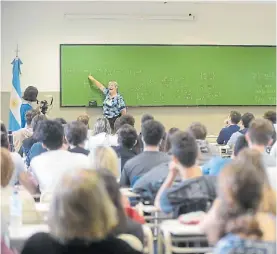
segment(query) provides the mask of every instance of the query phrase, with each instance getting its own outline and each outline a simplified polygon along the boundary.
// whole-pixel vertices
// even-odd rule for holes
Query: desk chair
[[[189,254],[195,253],[202,254],[212,252],[212,247],[209,247],[206,237],[200,229],[198,225],[188,225],[182,224],[177,220],[168,220],[161,223],[160,227],[160,231],[158,239],[158,253],[172,254],[173,253],[191,253]]]

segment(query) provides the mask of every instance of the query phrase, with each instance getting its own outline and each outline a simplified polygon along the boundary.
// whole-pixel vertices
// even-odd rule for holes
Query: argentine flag
[[[13,68],[12,72],[13,76],[12,81],[12,88],[10,100],[9,122],[9,130],[14,131],[15,131],[21,128],[21,122],[20,109],[22,101],[21,98],[20,76],[21,72],[20,69],[20,65],[22,64],[21,60],[17,57],[12,61]]]

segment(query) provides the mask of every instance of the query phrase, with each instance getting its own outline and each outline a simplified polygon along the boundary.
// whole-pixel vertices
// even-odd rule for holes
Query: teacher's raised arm
[[[101,83],[94,78],[91,74],[88,78],[104,93],[105,97],[103,104],[103,113],[104,115],[108,120],[112,129],[113,130],[114,130],[114,126],[115,120],[121,116],[122,115],[126,114],[126,105],[124,100],[122,96],[118,92],[118,85],[116,81],[110,81],[107,88]]]

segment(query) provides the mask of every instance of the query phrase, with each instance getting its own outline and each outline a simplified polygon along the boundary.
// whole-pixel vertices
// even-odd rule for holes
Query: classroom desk
[[[40,224],[34,225],[27,224],[19,227],[9,227],[9,231],[10,243],[11,248],[14,248],[20,252],[22,249],[25,241],[34,234],[40,232],[49,232],[49,230],[48,225],[44,224]]]
[[[212,251],[212,247],[201,247],[200,242],[207,242],[206,237],[198,225],[189,225],[181,223],[177,220],[166,220],[161,223],[160,226],[158,241],[158,248],[159,254],[163,249],[165,254],[178,253],[208,253]]]

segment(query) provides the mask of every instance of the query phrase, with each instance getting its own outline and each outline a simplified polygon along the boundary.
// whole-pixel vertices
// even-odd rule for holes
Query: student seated
[[[100,145],[109,146],[116,146],[117,144],[117,139],[112,136],[111,133],[112,132],[109,121],[105,118],[103,117],[97,119],[95,124],[94,127],[92,135],[89,139],[88,144],[88,150],[91,150]]]
[[[246,158],[234,161],[226,166],[220,174],[218,181],[218,197],[202,223],[201,227],[207,235],[209,242],[212,244],[216,243],[213,253],[223,254],[258,253],[272,254],[276,252],[276,215],[262,210],[261,205],[265,196],[264,189],[264,173],[256,168],[256,164],[252,162],[257,161],[253,156],[253,159]],[[274,200],[276,207],[276,196]],[[261,165],[263,163],[257,163]]]
[[[64,128],[65,132],[65,137],[69,145],[69,151],[73,153],[78,153],[82,154],[87,155],[89,154],[89,150],[87,150],[83,147],[85,147],[85,142],[87,139],[87,133],[88,129],[87,128],[82,122],[78,121],[73,121],[73,122],[66,124]]]
[[[244,113],[241,119],[242,123],[242,124],[244,128],[243,129],[236,132],[232,134],[232,135],[227,143],[230,147],[234,147],[239,136],[244,135],[245,135],[249,127],[250,123],[254,118],[254,115],[251,113],[245,113],[245,115]]]
[[[33,134],[33,129],[31,124],[32,120],[35,116],[39,114],[40,113],[36,110],[31,110],[26,112],[25,117],[26,123],[26,127],[25,127],[13,132],[13,140],[15,152],[19,152],[22,146],[23,141],[28,138],[30,138]]]
[[[169,173],[163,184],[159,190],[155,200],[155,206],[165,213],[169,213],[174,212],[174,218],[181,214],[199,210],[206,211],[210,202],[212,202],[215,198],[215,178],[211,176],[202,176],[202,172],[200,167],[196,163],[198,152],[198,147],[195,138],[187,132],[179,131],[173,135],[171,140],[172,150],[172,160],[169,167]],[[175,180],[178,174],[182,182],[173,186]],[[190,207],[189,203],[193,204]]]
[[[142,130],[142,126],[146,121],[150,120],[154,120],[154,117],[152,115],[148,114],[144,114],[143,116],[142,114],[141,121],[141,128]],[[141,153],[143,150],[143,144],[142,137],[142,133],[140,132],[138,136],[138,142]]]
[[[149,120],[144,123],[142,127],[142,134],[144,145],[144,151],[130,160],[128,160],[123,169],[120,180],[120,186],[132,186],[135,182],[137,180],[143,175],[150,171],[154,167],[162,163],[170,160],[170,157],[165,153],[159,151],[159,145],[161,141],[164,134],[164,126],[159,122],[153,120]]]
[[[33,131],[33,135],[22,142],[23,154],[25,154],[26,158],[26,163],[28,167],[30,164],[30,155],[29,153],[32,147],[35,143],[39,142],[37,134],[39,133],[39,127],[41,122],[47,120],[46,116],[44,115],[38,115],[34,117],[31,123],[31,124]]]
[[[82,154],[72,153],[65,149],[64,144],[64,130],[63,126],[59,123],[51,120],[47,120],[42,122],[40,126],[40,136],[43,145],[48,151],[37,156],[31,161],[30,169],[33,174],[38,182],[41,193],[48,192],[52,192],[60,177],[66,172],[77,166],[85,168],[89,167],[88,166],[88,157]]]
[[[119,160],[115,152],[111,147],[103,146],[98,146],[92,150],[91,151],[89,155],[89,160],[90,166],[96,170],[108,169],[117,179],[120,176],[119,171],[120,173]]]
[[[128,124],[124,124],[117,132],[118,138],[118,142],[119,146],[113,147],[121,161],[121,171],[128,160],[132,159],[136,154],[133,150],[133,149],[137,142],[137,133],[135,129],[135,128]]]
[[[10,222],[10,208],[11,208],[10,204],[13,193],[15,187],[8,185],[13,175],[14,170],[14,166],[10,152],[6,148],[1,148],[1,214],[8,225]],[[41,215],[37,212],[35,206],[35,202],[33,198],[27,190],[23,188],[19,189],[18,194],[22,204],[22,224],[35,224],[42,223],[43,219]]]
[[[266,113],[265,111],[264,118],[265,119],[266,119],[270,121],[273,125],[274,129],[274,131],[272,139],[272,143],[270,147],[269,147],[270,149],[272,145],[275,144],[276,140],[276,133],[277,129],[276,120],[276,112],[274,111],[267,111]]]
[[[218,149],[217,148],[210,145],[208,141],[206,141],[207,131],[206,127],[202,124],[199,122],[193,122],[189,127],[187,131],[191,133],[195,138],[200,152],[199,153],[197,160],[197,164],[200,166],[204,165],[207,162],[214,156],[219,155]]]
[[[144,240],[144,236],[142,226],[127,216],[125,211],[124,208],[124,203],[123,198],[124,198],[121,194],[120,189],[115,177],[114,176],[109,170],[101,169],[100,171],[99,169],[99,174],[103,181],[105,185],[107,192],[111,199],[111,200],[115,207],[117,212],[118,222],[117,226],[116,226],[112,232],[115,236],[122,234],[130,234],[136,236],[143,244]]]
[[[9,180],[9,186],[13,186],[19,183],[23,185],[29,192],[33,193],[34,191],[34,184],[32,183],[30,175],[26,172],[26,169],[23,160],[19,154],[15,152],[9,152],[12,160],[13,162],[13,173],[10,179]],[[8,134],[7,134],[5,125],[1,122],[1,147],[7,149],[8,151],[9,147]]]
[[[72,169],[61,176],[55,189],[51,203],[48,221],[50,233],[37,233],[30,237],[26,242],[21,253],[26,254],[40,253],[41,254],[63,254],[61,253],[74,254],[80,253],[107,254],[119,253],[126,254],[142,253],[142,245],[136,237],[132,237],[139,243],[139,249],[136,250],[123,240],[125,236],[119,236],[120,238],[113,236],[112,232],[118,223],[118,215],[116,209],[112,203],[106,190],[105,186],[96,170],[85,170],[80,168]]]
[[[147,200],[153,204],[157,193],[160,187],[167,176],[169,171],[169,161],[166,162],[161,164],[160,164],[152,169],[147,173],[143,175],[140,179],[137,180],[133,187],[133,191],[140,194],[144,200]],[[169,154],[167,155],[171,155],[171,140],[172,136],[180,129],[172,127],[174,128],[169,129],[167,136],[165,146],[163,151]]]
[[[228,121],[228,125],[220,131],[220,132],[217,139],[217,143],[221,145],[226,145],[228,142],[233,133],[237,132],[240,128],[238,125],[241,119],[241,115],[239,112],[235,111],[231,111],[230,114]]]
[[[77,120],[78,122],[82,122],[87,128],[88,131],[87,132],[88,136],[87,137],[88,141],[89,139],[92,135],[93,131],[90,129],[89,122],[90,118],[88,114],[85,114],[78,116]]]

